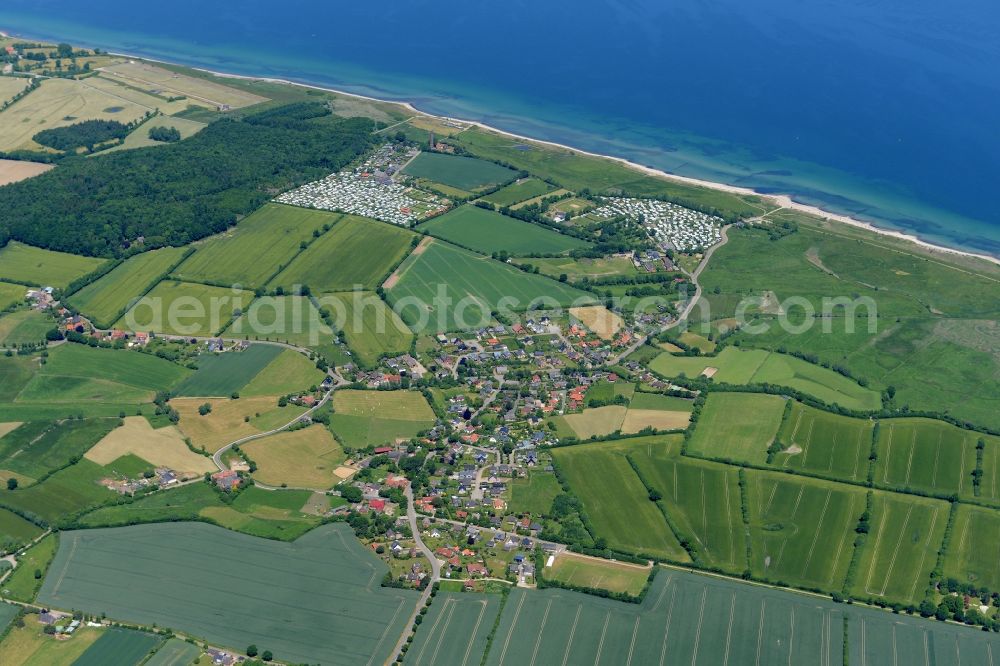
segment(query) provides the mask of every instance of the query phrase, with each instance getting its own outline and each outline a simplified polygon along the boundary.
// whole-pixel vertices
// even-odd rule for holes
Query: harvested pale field
[[[342,482],[351,478],[359,471],[357,468],[346,466],[338,466],[334,473]]]
[[[154,94],[173,96],[181,95],[198,104],[216,107],[227,106],[233,108],[245,107],[269,100],[263,97],[235,88],[219,84],[208,80],[181,74],[156,66],[140,62],[130,61],[101,69],[104,74]]]
[[[650,574],[651,567],[628,563],[611,561],[564,551],[556,557],[551,567],[546,567],[542,573],[544,578],[582,587],[602,589],[617,593],[626,593],[636,596],[640,594]]]
[[[30,79],[17,77],[4,76],[0,78],[0,104],[9,100],[22,91],[28,86]]]
[[[296,488],[329,489],[342,480],[334,472],[346,458],[343,450],[326,427],[315,425],[310,427],[278,434],[250,442],[242,447],[248,457],[256,463],[257,467],[254,478],[266,484],[276,486],[285,485]]]
[[[621,426],[622,432],[628,434],[636,433],[648,427],[658,430],[668,430],[683,429],[688,426],[690,418],[690,412],[637,409],[629,409]]]
[[[21,149],[49,151],[32,140],[33,136],[43,130],[66,126],[86,120],[112,120],[127,123],[140,119],[151,108],[131,101],[121,96],[97,88],[83,81],[57,78],[43,81],[40,86],[0,113],[0,152]]]
[[[23,422],[2,422],[0,425],[0,438],[11,432],[21,425]]]
[[[570,314],[577,319],[585,326],[603,339],[610,340],[621,330],[624,325],[622,318],[602,305],[569,308]]]
[[[165,467],[186,475],[196,476],[215,469],[210,458],[192,452],[187,446],[179,429],[175,425],[154,430],[145,416],[125,417],[123,425],[110,432],[87,452],[84,457],[101,465],[107,465],[124,455],[133,454],[157,467]]]
[[[256,414],[272,411],[276,408],[277,397],[270,396],[235,399],[175,398],[169,402],[179,413],[181,417],[179,424],[180,429],[184,435],[191,439],[194,446],[212,452],[231,442],[246,436],[262,432],[250,422],[245,422],[245,417],[255,418]],[[207,402],[213,407],[209,414],[202,416],[198,413],[198,407]],[[288,421],[292,421],[298,412],[290,411]]]
[[[587,439],[593,436],[605,436],[621,428],[628,411],[626,407],[619,405],[611,405],[586,409],[582,412],[563,416],[562,418],[576,434],[581,439]]]
[[[21,181],[38,175],[54,168],[54,165],[23,161],[0,159],[0,186]]]

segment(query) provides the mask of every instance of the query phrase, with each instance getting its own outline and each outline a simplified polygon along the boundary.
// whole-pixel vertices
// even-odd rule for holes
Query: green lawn
[[[469,157],[423,152],[407,165],[403,172],[408,175],[466,191],[474,191],[483,187],[504,183],[514,179],[518,175],[514,170],[487,161]]]
[[[94,322],[99,327],[108,328],[123,315],[134,299],[143,295],[174,267],[185,255],[187,248],[163,248],[133,256],[99,279],[72,295],[69,300],[70,304]]]
[[[65,288],[72,282],[96,270],[106,263],[106,259],[87,257],[37,248],[11,240],[6,246],[0,249],[0,278],[40,286],[51,286],[57,288]]]
[[[226,285],[238,284],[251,288],[263,286],[298,254],[302,243],[313,242],[314,232],[322,232],[336,223],[342,216],[333,213],[277,204],[267,204],[242,220],[234,227],[219,235],[195,244],[196,252],[173,272],[181,280],[203,281]]]
[[[411,255],[399,268],[400,279],[389,291],[390,303],[406,305],[399,314],[417,331],[444,331],[478,327],[489,321],[492,310],[502,305],[512,312],[523,311],[533,302],[551,305],[589,304],[594,300],[591,295],[550,279],[521,271],[508,265],[440,241],[434,241],[422,253]]]
[[[371,290],[379,286],[390,271],[409,251],[416,236],[412,232],[397,226],[357,216],[346,216],[329,231],[317,239],[268,284],[272,287],[280,286],[288,290],[298,285],[306,285],[316,293],[353,290],[358,287]]]
[[[703,408],[688,447],[691,453],[709,457],[761,464],[766,462],[767,449],[774,439],[781,424],[785,401],[778,396],[744,393],[710,393]]]
[[[124,317],[115,324],[115,328],[144,332],[149,331],[174,335],[206,337],[216,335],[226,328],[236,311],[246,309],[253,299],[253,291],[238,291],[234,293],[233,289],[169,280],[164,280],[159,283],[127,312]]]
[[[553,456],[569,483],[572,490],[580,499],[598,537],[606,539],[609,547],[627,552],[647,554],[676,561],[688,561],[687,553],[681,547],[656,505],[649,500],[646,490],[625,457],[630,451],[642,449],[648,444],[662,445],[663,438],[651,437],[560,447],[552,450]]]
[[[512,255],[539,254],[560,254],[571,250],[589,247],[588,242],[539,225],[523,221],[472,205],[466,205],[453,210],[422,225],[420,229],[432,235],[473,250],[490,255],[497,252],[505,251]]]

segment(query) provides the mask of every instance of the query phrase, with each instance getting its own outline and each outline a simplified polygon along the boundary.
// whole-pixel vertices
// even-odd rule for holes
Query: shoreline
[[[236,74],[134,54],[115,51],[105,51],[111,55],[186,68],[218,77],[249,81],[256,81],[301,87],[379,103],[397,105],[417,115],[453,121],[479,128],[518,140],[556,148],[591,157],[609,160],[644,174],[670,181],[738,195],[753,196],[769,201],[780,208],[793,210],[816,217],[821,220],[843,224],[879,235],[914,244],[932,253],[937,252],[985,261],[1000,267],[1000,256],[946,246],[925,240],[914,234],[880,227],[873,223],[826,210],[818,206],[796,202],[793,193],[761,193],[749,188],[676,174],[637,163],[625,158],[593,152],[569,145],[519,134],[492,126],[480,121],[438,115],[422,111],[409,101],[389,100],[305,82],[300,82],[285,78]],[[5,37],[16,36],[1,29],[0,34]]]

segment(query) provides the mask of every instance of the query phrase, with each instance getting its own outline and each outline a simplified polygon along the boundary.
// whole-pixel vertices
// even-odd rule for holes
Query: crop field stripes
[[[816,544],[822,531],[823,524],[829,506],[833,491],[828,489],[822,510],[818,519],[811,544],[802,567],[803,576],[807,571],[815,550]]]
[[[900,534],[893,552],[888,569],[883,579],[882,587],[878,594],[880,596],[884,596],[890,578],[895,565],[896,559],[912,514],[914,505],[910,504],[907,509],[907,512],[900,529]],[[871,593],[870,584],[871,579],[874,569],[875,558],[873,558],[873,566],[869,573],[868,582],[866,585],[866,592]],[[881,539],[877,539],[876,542],[875,552],[878,553],[878,545]],[[883,525],[888,521],[884,520]]]
[[[601,655],[606,637],[607,633],[607,629],[611,618],[611,611],[609,610],[606,614],[604,623],[602,629],[600,640],[597,647],[594,664],[597,666],[600,662]]]
[[[794,642],[795,619],[794,606],[790,611],[789,628],[790,626],[788,642],[788,665],[792,666],[793,661],[792,661]]]
[[[790,520],[794,520],[799,508],[805,489],[805,485],[800,485],[798,494],[789,516]],[[788,538],[781,541],[781,545],[774,563],[776,567],[781,564],[782,558],[785,548],[788,543]],[[778,485],[776,481],[774,485],[776,489]],[[818,536],[818,531],[816,533]]]
[[[570,630],[565,649],[562,664],[562,666],[567,666],[568,664],[570,653],[573,645],[573,641],[583,607],[581,604],[577,608],[573,623]]]
[[[552,599],[550,598],[547,604],[541,621],[537,629],[537,634],[531,659],[530,666],[534,666],[542,640],[546,624],[552,604]]]
[[[664,666],[666,658],[666,654],[672,617],[676,598],[676,589],[670,586],[671,580],[668,580],[668,584],[664,589],[664,593],[669,587],[671,591],[669,604],[664,627],[659,665]],[[657,601],[657,606],[662,598]]]
[[[455,603],[453,599],[449,598],[443,601],[443,605],[447,608],[438,615],[430,629],[430,635],[437,635],[438,639],[430,663],[435,663],[444,636],[447,630],[447,627],[451,620],[451,616],[454,610]],[[416,657],[416,664],[420,664],[423,658],[425,652],[429,645],[429,643],[423,646]],[[447,615],[445,626],[442,631],[438,634],[438,627],[441,622]]]
[[[703,589],[699,611],[698,622],[695,634],[695,638],[691,661],[691,666],[696,666],[702,631],[706,601],[708,592],[708,588],[707,587]]]
[[[914,576],[909,594],[911,599],[915,593],[917,583],[919,580],[919,573],[922,569],[927,555],[927,550],[923,549],[921,554],[920,563],[916,569],[917,575]],[[934,533],[934,528],[938,519],[939,510],[936,506],[933,511],[931,523],[927,535],[926,545],[930,546],[930,541]],[[891,574],[892,567],[895,563],[896,555],[894,553],[892,565],[890,567],[889,574]],[[888,580],[889,575],[886,576]]]
[[[889,428],[889,432],[887,444],[885,457],[887,461],[891,460],[891,455],[894,431],[893,427],[890,423]],[[883,471],[883,483],[888,484],[889,465],[887,463]]]
[[[762,599],[761,602],[757,642],[756,657],[755,662],[756,666],[760,666],[761,660],[761,654],[763,639],[764,624],[766,616],[766,599]]]
[[[736,603],[736,595],[734,592],[731,596],[731,602],[726,636],[725,649],[725,655],[723,663],[723,666],[728,666],[731,645]]]
[[[642,615],[636,617],[634,625],[627,659],[626,666],[630,666],[633,656]]]
[[[521,595],[518,604],[511,622],[511,624],[504,642],[503,648],[500,655],[499,663],[503,664],[514,632],[517,625],[517,621],[525,601],[528,595]]]

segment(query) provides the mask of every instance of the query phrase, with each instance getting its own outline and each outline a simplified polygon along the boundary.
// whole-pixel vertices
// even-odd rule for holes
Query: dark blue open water
[[[996,0],[510,0],[499,2],[440,0],[177,0],[149,3],[126,0],[1,0],[0,29],[31,36],[65,40],[238,73],[277,76],[393,99],[409,100],[425,111],[485,121],[504,129],[627,158],[676,173],[794,194],[797,199],[915,233],[929,240],[1000,255],[1000,3]]]

